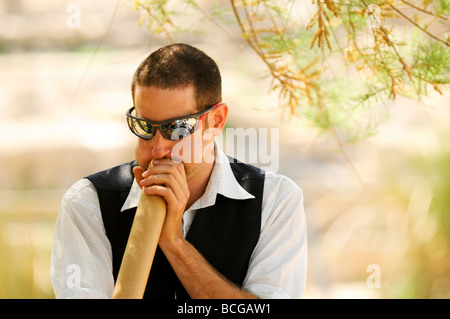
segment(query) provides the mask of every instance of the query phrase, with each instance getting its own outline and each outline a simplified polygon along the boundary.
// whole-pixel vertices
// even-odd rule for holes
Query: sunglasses
[[[211,106],[200,112],[190,115],[175,118],[164,121],[157,122],[139,118],[134,115],[135,111],[135,107],[134,106],[126,113],[128,125],[132,133],[141,138],[146,140],[150,140],[154,137],[157,128],[164,138],[173,141],[179,140],[195,132],[199,126],[199,125],[206,117],[208,112],[215,108],[218,104]]]

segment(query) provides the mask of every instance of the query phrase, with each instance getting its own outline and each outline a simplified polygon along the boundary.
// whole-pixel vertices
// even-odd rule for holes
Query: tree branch
[[[413,4],[409,2],[404,0],[400,0],[400,1],[409,6],[413,8],[426,14],[430,15],[434,17],[439,18],[447,22],[449,22],[450,20],[446,17],[438,15],[433,14],[433,13],[421,8],[416,6]]]
[[[391,4],[389,4],[390,7],[399,14],[405,19],[419,29],[425,33],[429,36],[438,41],[442,43],[447,46],[449,46],[449,44],[444,41],[440,39],[423,28],[395,7]]]

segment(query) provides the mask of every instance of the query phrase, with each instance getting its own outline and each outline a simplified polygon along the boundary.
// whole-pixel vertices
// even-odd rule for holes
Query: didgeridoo
[[[157,195],[146,195],[142,189],[142,192],[125,250],[112,296],[113,299],[142,299],[145,289],[162,228],[166,214],[166,204],[163,198]],[[149,168],[154,163],[152,159]]]

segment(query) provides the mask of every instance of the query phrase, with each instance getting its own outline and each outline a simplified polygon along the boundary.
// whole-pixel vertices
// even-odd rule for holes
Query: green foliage
[[[450,1],[448,0],[441,0],[439,1],[435,1],[435,3],[433,7],[435,17],[436,16],[440,16],[449,15],[450,13]]]
[[[409,280],[404,288],[402,297],[411,298],[449,298],[450,272],[450,216],[449,212],[450,202],[450,171],[449,167],[450,153],[446,149],[440,155],[415,161],[415,169],[418,173],[419,183],[429,188],[432,198],[426,218],[421,218],[417,216],[409,216],[410,232],[410,248],[406,257],[409,261],[408,266]],[[429,234],[424,240],[424,234]]]
[[[434,42],[424,42],[419,43],[413,57],[413,68],[415,76],[419,82],[419,88],[421,88],[423,82],[441,84],[450,84],[450,48],[442,46],[441,44]]]

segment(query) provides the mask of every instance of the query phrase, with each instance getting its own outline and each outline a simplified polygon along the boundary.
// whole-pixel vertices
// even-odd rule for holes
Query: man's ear
[[[210,117],[211,123],[210,121],[209,129],[211,129],[214,136],[218,136],[221,134],[226,122],[227,117],[228,113],[228,108],[227,104],[223,103],[219,103],[211,112]]]

